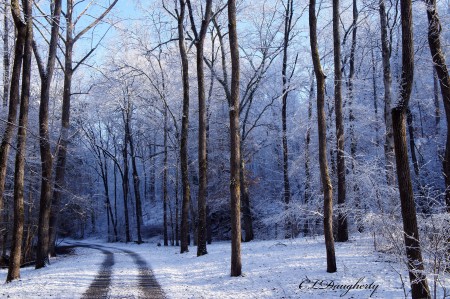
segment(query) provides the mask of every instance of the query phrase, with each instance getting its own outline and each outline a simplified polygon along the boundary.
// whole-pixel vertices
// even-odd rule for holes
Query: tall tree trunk
[[[240,72],[239,51],[236,23],[236,0],[228,0],[228,12],[229,38],[231,58],[231,94],[229,106],[230,132],[230,168],[231,222],[231,277],[240,276],[242,272],[241,253],[241,239],[240,206],[240,179],[239,164],[241,160],[240,143],[239,110],[240,112],[239,89]]]
[[[179,168],[180,162],[179,157],[177,154],[176,171],[176,175],[175,180],[176,184],[175,189],[175,246],[179,246]]]
[[[19,127],[17,137],[17,146],[14,181],[14,222],[10,262],[6,281],[9,282],[20,278],[20,269],[22,253],[22,244],[24,225],[24,178],[26,150],[26,140],[28,120],[28,112],[30,92],[31,63],[32,51],[33,30],[32,7],[32,0],[24,0],[23,5],[26,27],[26,41],[24,47],[23,65],[22,86],[19,120]]]
[[[253,221],[250,202],[250,196],[248,188],[248,183],[246,178],[245,165],[243,154],[243,141],[241,144],[241,148],[240,153],[241,151],[240,167],[239,172],[240,170],[240,181],[242,209],[242,215],[243,229],[245,233],[244,242],[249,242],[254,239],[253,225]]]
[[[375,129],[376,131],[376,146],[378,147],[380,143],[379,140],[379,132],[378,119],[379,121],[378,112],[378,96],[377,75],[377,70],[376,72],[377,67],[374,52],[374,47],[372,47],[371,50],[372,70],[372,80],[373,98],[376,127]]]
[[[441,26],[436,6],[436,0],[427,0],[427,15],[429,24],[428,29],[428,40],[431,54],[438,77],[446,115],[447,123],[447,136],[445,154],[443,163],[444,169],[444,176],[446,188],[445,196],[446,200],[447,212],[450,213],[450,137],[450,78],[441,44],[440,37]],[[439,123],[439,114],[437,111],[436,116],[436,123]]]
[[[17,116],[20,92],[20,78],[26,38],[26,26],[20,18],[20,8],[17,0],[11,2],[11,10],[17,33],[14,50],[14,59],[12,73],[9,99],[8,120],[6,124],[2,139],[0,146],[0,226],[0,239],[2,250],[2,256],[6,246],[6,242],[7,228],[4,224],[6,219],[3,219],[4,215],[5,189],[6,177],[10,146],[13,136]]]
[[[58,144],[55,173],[55,181],[52,200],[49,227],[49,252],[51,256],[56,256],[55,245],[57,234],[58,216],[60,212],[60,204],[63,191],[65,184],[65,167],[66,161],[69,130],[71,90],[71,85],[73,73],[72,63],[73,49],[73,26],[72,21],[73,5],[72,0],[68,0],[67,10],[65,16],[67,25],[66,28],[65,53],[64,80],[61,123],[61,129]]]
[[[126,243],[131,242],[130,227],[129,222],[128,199],[129,188],[129,184],[128,149],[128,139],[129,137],[126,129],[123,145],[124,147],[122,151],[123,159],[123,172],[122,181],[123,197],[124,207],[125,227],[126,239]],[[124,111],[123,113],[129,113],[125,111]],[[126,117],[124,114],[124,118]]]
[[[130,116],[127,119],[127,126],[129,138],[128,139],[130,148],[131,156],[132,169],[133,183],[135,198],[136,217],[137,235],[138,240],[137,241],[138,245],[142,243],[141,225],[143,224],[143,219],[142,206],[140,190],[140,180],[137,168],[136,158],[136,154],[130,121]]]
[[[395,177],[394,173],[395,167],[394,146],[394,142],[392,128],[392,117],[391,113],[392,99],[392,78],[390,61],[392,45],[388,36],[388,25],[385,0],[379,0],[380,27],[381,35],[382,60],[383,66],[384,97],[384,117],[386,130],[384,146],[386,174],[387,185],[393,186],[395,182]]]
[[[407,256],[412,298],[431,298],[426,277],[423,271],[424,267],[421,252],[417,223],[416,212],[409,165],[406,136],[406,123],[407,111],[412,88],[414,71],[414,53],[412,23],[412,7],[411,0],[401,0],[402,50],[402,72],[400,84],[400,88],[399,103],[392,111],[393,128],[398,182],[399,186],[404,233],[404,238]]]
[[[167,185],[168,183],[168,150],[167,146],[168,132],[168,126],[167,105],[164,108],[164,146],[163,177],[163,228],[164,246],[168,246],[168,226],[167,215],[168,195]]]
[[[345,173],[346,172],[344,155],[345,147],[344,127],[342,107],[342,82],[341,59],[340,23],[339,0],[333,0],[333,31],[334,53],[334,81],[335,91],[334,89],[335,103],[336,131],[337,151],[337,165],[338,187],[338,201],[339,211],[338,216],[337,239],[338,242],[344,242],[348,240],[348,234],[347,219],[345,211],[346,188]]]
[[[54,71],[57,52],[57,48],[59,36],[61,8],[61,0],[55,0],[52,4],[51,19],[51,34],[48,53],[47,65],[45,69],[42,61],[39,56],[37,46],[34,46],[35,55],[38,65],[41,81],[41,90],[39,112],[39,137],[41,161],[41,188],[38,233],[37,251],[36,258],[36,269],[44,267],[48,261],[49,247],[49,225],[52,196],[52,169],[53,159],[51,149],[49,131],[49,112],[50,88]]]
[[[292,26],[293,4],[293,0],[288,0],[286,6],[285,12],[284,29],[283,54],[282,75],[282,136],[283,158],[283,169],[284,191],[285,217],[285,238],[287,239],[292,237],[292,222],[289,210],[289,206],[291,195],[289,178],[288,157],[287,128],[287,101],[289,93],[289,79],[287,75],[287,70],[288,50]]]
[[[439,128],[441,115],[439,101],[439,80],[436,69],[433,63],[433,80],[434,96],[435,116],[435,135],[437,136],[439,132]]]
[[[69,132],[71,91],[72,79],[73,74],[80,64],[92,54],[95,48],[92,49],[73,67],[73,48],[77,40],[104,18],[115,5],[118,0],[113,1],[98,18],[94,18],[93,22],[83,29],[74,37],[73,9],[74,5],[73,0],[67,0],[66,5],[66,11],[65,15],[66,21],[65,57],[64,76],[64,85],[62,111],[60,137],[58,141],[58,147],[55,174],[55,181],[50,218],[49,231],[49,252],[53,257],[55,254],[55,244],[57,233],[58,218],[62,193],[65,182],[65,170]]]
[[[309,93],[308,110],[308,121],[306,134],[305,141],[305,179],[304,200],[304,204],[307,204],[309,202],[311,195],[311,181],[310,158],[310,145],[311,137],[312,115],[312,104],[314,97],[314,75],[311,79],[311,84]],[[309,220],[310,219],[306,218],[304,228],[304,233],[307,234],[309,233]]]
[[[179,49],[181,58],[182,66],[183,99],[183,107],[180,149],[181,171],[183,195],[181,217],[181,232],[180,236],[181,240],[180,253],[188,252],[188,248],[189,242],[188,238],[189,234],[189,210],[190,192],[188,162],[188,142],[189,120],[189,66],[185,42],[184,23],[185,11],[186,5],[185,0],[179,0],[180,8],[177,12],[178,22],[178,31]]]
[[[9,99],[10,79],[10,64],[9,41],[9,27],[8,0],[3,0],[4,4],[4,26],[3,31],[4,29],[3,36],[3,71],[4,69],[3,78],[3,107],[7,107]]]
[[[324,196],[324,230],[327,260],[327,272],[332,273],[337,272],[334,244],[332,222],[332,186],[328,170],[326,140],[326,119],[324,107],[325,97],[325,76],[322,70],[318,49],[317,36],[317,20],[315,7],[316,5],[316,0],[310,0],[309,13],[310,39],[312,57],[317,83],[317,104],[318,122],[319,144],[319,159],[322,185]]]
[[[207,254],[206,241],[207,230],[206,223],[206,205],[207,183],[207,146],[206,129],[207,125],[206,104],[204,72],[204,43],[211,16],[212,0],[207,0],[204,14],[201,25],[200,32],[197,32],[194,20],[194,15],[189,0],[187,0],[191,25],[194,35],[197,55],[196,59],[198,91],[199,121],[198,136],[198,152],[199,174],[198,208],[198,233],[197,256],[201,256]]]

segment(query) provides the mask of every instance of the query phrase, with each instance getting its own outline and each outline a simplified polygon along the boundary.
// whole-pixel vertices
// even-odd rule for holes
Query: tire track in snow
[[[101,246],[97,246],[81,244],[75,244],[74,247],[83,247],[97,250],[101,251],[105,256],[105,258],[101,265],[101,267],[93,281],[89,287],[83,295],[82,298],[86,299],[103,298],[108,298],[108,293],[110,288],[111,282],[112,272],[112,268],[114,264],[114,253],[110,251],[105,249]]]
[[[106,246],[83,244],[78,243],[73,245],[73,247],[83,247],[102,251],[106,256],[96,277],[89,287],[87,291],[83,294],[82,298],[86,299],[101,298],[109,298],[108,293],[111,287],[112,273],[112,268],[114,264],[114,253],[111,251],[105,249],[105,248],[117,250],[121,251],[127,254],[131,257],[139,272],[138,278],[139,282],[138,285],[141,295],[137,298],[156,299],[165,299],[166,297],[160,285],[156,279],[151,268],[146,261],[137,253],[129,250]]]
[[[119,249],[132,257],[135,264],[138,268],[139,272],[138,280],[139,278],[139,288],[142,294],[143,298],[156,299],[162,299],[166,298],[162,289],[155,277],[150,267],[146,261],[138,254],[132,251],[127,250],[123,249]]]

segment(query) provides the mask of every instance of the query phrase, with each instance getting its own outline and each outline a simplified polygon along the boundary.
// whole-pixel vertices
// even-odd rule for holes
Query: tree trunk
[[[59,36],[61,7],[61,0],[56,0],[52,3],[51,34],[48,53],[47,65],[45,71],[43,63],[39,57],[37,46],[34,48],[35,54],[39,69],[41,80],[41,90],[39,112],[39,137],[41,160],[41,188],[38,233],[36,264],[36,269],[44,267],[48,261],[49,237],[49,225],[52,195],[52,175],[53,159],[51,149],[49,131],[49,112],[50,88],[54,71]]]
[[[184,25],[185,9],[186,5],[185,0],[179,0],[180,10],[177,15],[178,19],[178,33],[179,47],[182,65],[183,98],[183,112],[182,117],[181,140],[180,149],[181,171],[183,195],[181,217],[181,231],[180,238],[181,240],[180,253],[188,252],[188,248],[189,242],[188,238],[189,232],[189,212],[190,190],[188,164],[188,142],[189,120],[189,66],[185,42]]]
[[[17,146],[14,181],[14,221],[11,254],[7,277],[7,283],[20,278],[20,269],[22,253],[22,244],[24,225],[24,179],[26,148],[26,140],[28,120],[28,112],[30,92],[31,63],[32,51],[33,30],[32,7],[32,0],[24,0],[23,7],[25,13],[26,29],[26,41],[24,47],[23,65],[22,86],[19,120],[19,127],[17,137]]]
[[[0,147],[0,227],[0,240],[3,250],[5,250],[7,229],[3,224],[5,221],[4,217],[5,187],[10,146],[13,136],[17,116],[20,92],[20,78],[26,38],[26,26],[20,18],[20,10],[17,0],[12,2],[12,6],[11,9],[17,33],[14,50],[14,59],[11,79],[11,83],[9,99],[8,120],[5,127]]]
[[[322,185],[324,196],[324,230],[327,260],[327,272],[332,273],[337,272],[334,244],[332,222],[332,186],[328,170],[326,140],[326,119],[324,107],[325,97],[325,76],[322,70],[318,49],[317,38],[317,20],[315,7],[316,5],[316,0],[310,0],[309,13],[310,39],[312,57],[317,83],[317,104],[318,122],[319,144],[319,159]]]
[[[131,128],[130,119],[128,116],[127,120],[128,124],[127,124],[129,139],[128,138],[130,149],[131,155],[132,169],[133,183],[135,198],[136,217],[137,233],[138,238],[137,243],[140,244],[142,243],[141,226],[143,223],[143,219],[142,206],[140,190],[140,180],[137,168],[136,159],[136,152],[134,146],[134,142],[132,133]]]
[[[311,195],[311,181],[310,158],[310,147],[309,149],[311,138],[312,112],[312,104],[314,97],[314,75],[311,79],[311,84],[309,93],[308,110],[308,121],[306,134],[305,141],[305,179],[304,200],[304,204],[307,204],[309,202]],[[307,217],[305,221],[304,228],[304,234],[308,234],[310,229],[309,226],[309,217]]]
[[[9,0],[3,0],[4,4],[4,26],[3,31],[4,29],[3,36],[3,67],[4,71],[3,76],[3,107],[7,107],[9,99],[10,77],[10,64],[9,41],[9,28],[8,5]]]
[[[444,176],[446,189],[445,196],[446,200],[447,212],[450,213],[450,137],[450,78],[441,44],[440,37],[441,26],[436,6],[436,0],[427,0],[427,15],[429,24],[428,29],[428,40],[432,58],[439,81],[442,97],[443,99],[447,122],[447,136],[445,154],[443,163],[444,169]],[[437,108],[436,115],[436,123],[439,124],[439,111]]]
[[[435,116],[435,135],[437,136],[439,132],[439,128],[441,115],[439,101],[439,80],[436,69],[433,63],[433,80],[434,96]]]
[[[240,165],[240,185],[241,191],[242,213],[243,229],[245,233],[244,242],[249,242],[254,239],[253,224],[250,201],[250,197],[248,187],[248,182],[246,181],[245,166],[243,155],[241,153]],[[239,152],[243,153],[242,144],[241,142],[241,151]]]
[[[289,206],[291,195],[289,178],[288,157],[287,128],[287,102],[289,91],[289,81],[287,75],[287,67],[288,51],[290,36],[292,25],[291,26],[293,11],[293,0],[288,0],[286,6],[285,12],[284,29],[283,54],[282,75],[282,136],[283,158],[283,170],[284,190],[285,218],[285,238],[288,239],[292,237],[292,222],[289,210]]]
[[[167,215],[168,195],[167,185],[168,175],[168,150],[167,146],[168,128],[167,105],[164,108],[164,146],[163,177],[163,230],[164,246],[168,246],[168,226]]]
[[[340,32],[339,28],[340,24],[339,0],[333,0],[333,32],[334,54],[334,81],[335,91],[334,89],[335,103],[336,131],[337,149],[337,166],[338,188],[338,201],[339,211],[338,215],[337,240],[339,242],[344,242],[348,240],[348,234],[347,219],[345,211],[346,188],[345,173],[346,172],[344,155],[345,148],[344,125],[342,107],[342,80],[341,61]]]
[[[391,44],[388,35],[388,24],[385,4],[385,0],[379,0],[380,27],[381,35],[382,60],[383,66],[384,97],[384,117],[386,130],[384,146],[386,176],[387,184],[390,186],[394,185],[395,181],[395,177],[394,172],[395,168],[394,145],[392,126],[392,116],[390,111],[392,103],[392,80],[390,60],[391,54]]]
[[[238,40],[236,24],[236,0],[228,0],[228,12],[229,34],[229,38],[231,57],[231,94],[229,106],[230,132],[230,179],[231,211],[231,277],[240,276],[242,272],[241,253],[241,239],[240,206],[240,178],[239,165],[241,160],[240,143],[239,110],[240,112],[239,91],[240,69]]]
[[[425,274],[423,272],[424,268],[421,251],[417,223],[416,212],[409,165],[406,136],[406,116],[412,88],[414,69],[414,53],[412,23],[412,7],[411,0],[401,0],[402,50],[402,74],[400,84],[399,104],[392,111],[393,129],[398,182],[399,186],[404,233],[404,238],[407,256],[412,298],[431,298]]]
[[[123,159],[123,172],[122,181],[123,197],[124,207],[125,227],[126,239],[126,243],[131,242],[130,229],[129,220],[128,201],[129,185],[129,181],[128,158],[128,139],[129,137],[126,131],[125,133],[123,145],[124,147],[122,151]],[[124,111],[123,113],[129,113],[125,111]]]
[[[73,73],[72,63],[73,49],[73,26],[72,21],[73,5],[72,0],[68,0],[68,5],[66,15],[65,15],[67,23],[66,30],[65,53],[64,81],[62,106],[61,129],[58,144],[55,173],[55,181],[52,200],[49,227],[49,252],[51,256],[56,256],[55,245],[57,234],[58,219],[62,194],[65,186],[65,167],[66,161],[69,130],[70,123],[71,85]]]
[[[212,0],[207,0],[206,3],[205,12],[202,21],[200,32],[197,32],[194,20],[192,8],[189,0],[186,1],[189,9],[189,13],[191,24],[195,39],[194,45],[196,46],[197,54],[196,60],[197,72],[198,94],[199,117],[198,140],[198,152],[199,174],[198,208],[198,219],[197,256],[201,256],[207,254],[206,241],[207,228],[206,225],[206,205],[207,183],[207,146],[206,129],[207,125],[206,104],[204,72],[203,62],[204,56],[204,42],[209,24],[211,15],[212,4]]]

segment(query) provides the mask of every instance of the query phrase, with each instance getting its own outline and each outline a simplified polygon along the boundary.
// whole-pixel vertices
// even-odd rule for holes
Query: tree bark
[[[288,239],[293,237],[292,230],[292,222],[289,210],[289,206],[291,195],[289,178],[288,155],[287,130],[287,101],[289,93],[289,80],[287,74],[287,70],[288,50],[292,26],[293,6],[293,0],[288,0],[286,6],[285,12],[284,29],[283,52],[282,75],[282,136],[283,158],[283,171],[284,189],[285,219],[285,238]]]
[[[183,102],[182,123],[181,133],[180,156],[181,167],[182,187],[183,194],[181,216],[181,227],[180,238],[181,240],[180,253],[188,252],[189,240],[188,241],[189,231],[189,213],[190,191],[188,161],[188,148],[189,114],[189,66],[185,42],[184,23],[186,3],[185,0],[179,0],[180,8],[177,12],[178,24],[178,34],[179,48],[182,65]]]
[[[130,112],[126,111],[130,108],[128,105],[124,109],[123,114],[125,130],[122,153],[123,159],[123,168],[122,185],[123,193],[124,211],[125,223],[126,243],[131,242],[130,228],[129,221],[128,201],[129,185],[129,177],[128,154],[128,142],[129,144],[128,138],[129,138],[127,126],[127,114]]]
[[[57,52],[57,48],[59,36],[61,8],[61,0],[56,0],[52,3],[51,22],[51,34],[48,53],[47,65],[45,69],[38,53],[37,45],[33,47],[38,65],[41,81],[41,90],[39,112],[39,128],[41,163],[41,188],[37,246],[36,265],[36,269],[44,267],[48,263],[49,245],[49,224],[52,196],[52,165],[53,159],[51,149],[49,131],[49,112],[50,88],[54,71]]]
[[[309,13],[310,39],[312,57],[317,84],[317,104],[318,122],[319,144],[319,159],[322,185],[324,196],[324,230],[326,250],[327,260],[327,272],[332,273],[337,272],[334,244],[332,224],[332,186],[328,170],[326,140],[326,117],[324,108],[325,96],[325,76],[322,70],[318,49],[317,36],[317,20],[315,8],[316,4],[316,0],[310,0]]]
[[[338,201],[339,211],[338,215],[337,240],[339,242],[344,242],[348,240],[348,236],[347,219],[345,211],[346,188],[345,173],[346,172],[344,155],[345,147],[344,125],[342,107],[342,77],[341,64],[340,29],[339,31],[340,23],[339,0],[333,0],[333,32],[334,54],[334,85],[336,128],[337,152],[337,166],[338,188]]]
[[[229,106],[230,132],[230,174],[231,216],[231,277],[239,276],[242,274],[241,251],[241,233],[240,210],[240,179],[239,164],[241,160],[240,143],[239,110],[240,112],[239,91],[240,69],[238,40],[236,24],[236,0],[228,0],[228,12],[229,34],[229,38],[231,57],[231,94]]]
[[[395,167],[394,146],[394,142],[392,128],[392,116],[390,111],[392,104],[392,78],[390,61],[392,45],[388,36],[388,24],[385,4],[385,0],[379,0],[380,27],[381,35],[382,60],[383,66],[384,97],[384,117],[386,130],[384,146],[386,176],[387,184],[390,186],[394,185],[395,181],[395,177],[394,173]]]
[[[143,223],[142,204],[141,200],[140,187],[140,180],[137,168],[136,157],[136,153],[134,145],[134,141],[132,133],[130,114],[127,118],[127,124],[128,136],[129,136],[128,140],[130,148],[131,160],[132,167],[133,185],[135,197],[136,222],[137,232],[137,239],[138,237],[137,243],[139,244],[143,243],[141,231],[141,226]]]
[[[14,59],[11,77],[11,82],[9,99],[8,120],[6,124],[2,139],[0,146],[0,226],[0,241],[2,244],[2,252],[5,251],[7,230],[6,225],[3,225],[6,219],[4,219],[4,210],[5,186],[10,146],[13,136],[17,116],[20,93],[20,78],[26,38],[26,26],[20,18],[20,8],[17,0],[11,2],[11,10],[17,33],[14,50]]]
[[[412,23],[412,7],[411,0],[400,0],[401,14],[402,38],[402,72],[400,84],[399,104],[392,110],[393,130],[395,146],[395,154],[400,195],[406,251],[407,256],[412,298],[431,298],[425,274],[423,272],[424,268],[421,251],[417,223],[416,212],[409,165],[406,136],[406,123],[407,111],[412,88],[414,71],[414,53]]]
[[[167,215],[168,195],[167,185],[168,175],[168,150],[167,146],[168,130],[168,125],[167,108],[165,105],[164,110],[164,146],[163,177],[163,232],[164,246],[168,246],[168,226]]]
[[[3,0],[4,4],[4,26],[3,31],[4,29],[3,36],[3,67],[4,71],[3,76],[3,107],[7,107],[9,99],[10,79],[10,64],[9,41],[9,28],[8,5],[9,0]]]
[[[17,146],[14,181],[14,222],[11,252],[10,262],[8,267],[7,282],[20,278],[20,269],[22,253],[22,244],[24,225],[24,177],[25,167],[26,145],[26,140],[28,120],[28,112],[30,92],[31,63],[32,51],[33,30],[32,7],[32,0],[24,0],[23,5],[26,27],[26,39],[24,47],[23,64],[22,87],[19,120],[19,127],[17,137]],[[15,5],[18,5],[16,1]]]
[[[205,11],[202,22],[200,32],[197,32],[194,20],[192,8],[189,0],[187,0],[192,30],[195,38],[194,42],[197,52],[196,62],[197,70],[198,96],[199,116],[198,141],[199,184],[198,199],[198,223],[197,256],[201,256],[207,254],[206,241],[207,230],[206,223],[206,205],[207,183],[207,146],[206,129],[207,125],[206,104],[203,58],[204,60],[204,43],[211,16],[212,0],[207,0],[206,3]]]
[[[447,122],[447,134],[445,154],[443,163],[444,169],[444,175],[446,190],[445,194],[447,211],[450,214],[450,137],[450,77],[442,47],[441,48],[440,33],[442,28],[436,6],[436,0],[426,0],[427,8],[427,16],[429,24],[428,29],[428,39],[430,50],[434,65],[439,81]],[[436,111],[436,128],[440,120],[438,108]]]

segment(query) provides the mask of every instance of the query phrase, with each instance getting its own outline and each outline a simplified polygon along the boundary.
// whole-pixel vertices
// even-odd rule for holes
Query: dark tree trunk
[[[379,0],[380,27],[381,35],[382,60],[383,66],[384,97],[384,117],[386,130],[384,146],[384,150],[386,167],[386,176],[387,184],[391,186],[395,184],[395,176],[394,172],[395,168],[394,145],[392,126],[392,116],[390,111],[392,103],[392,80],[390,60],[391,54],[391,47],[392,47],[388,33],[388,22],[385,4],[385,0]]]
[[[35,55],[37,61],[41,79],[41,90],[39,112],[39,137],[41,160],[41,188],[37,246],[36,263],[36,269],[44,267],[48,261],[49,247],[49,226],[52,196],[52,175],[53,159],[51,149],[49,131],[49,113],[50,87],[54,71],[59,36],[61,7],[61,0],[56,0],[52,3],[51,30],[51,34],[48,53],[47,65],[45,69],[42,61],[39,56],[37,46],[34,47]]]
[[[125,133],[123,144],[122,154],[123,156],[123,172],[122,181],[123,197],[124,207],[125,227],[126,239],[126,243],[131,242],[130,227],[129,222],[128,199],[129,188],[129,184],[128,149],[128,139],[129,137],[127,133],[127,129]],[[124,121],[125,119],[125,114],[129,112],[123,110],[124,116]]]
[[[229,109],[230,129],[230,174],[231,216],[231,277],[240,276],[242,272],[241,253],[241,242],[240,203],[240,167],[239,165],[241,160],[240,143],[239,110],[240,112],[239,91],[240,69],[238,40],[236,24],[236,0],[228,0],[228,12],[229,34],[229,38],[231,58],[231,84]]]
[[[24,47],[23,65],[22,86],[19,120],[19,127],[17,137],[17,146],[14,181],[14,222],[11,252],[9,267],[6,281],[9,282],[20,278],[20,269],[22,253],[22,244],[24,225],[24,178],[26,150],[26,139],[28,120],[28,112],[30,92],[31,63],[32,51],[33,30],[32,9],[32,0],[23,0],[23,6],[26,24],[26,41]]]
[[[337,272],[334,244],[332,222],[332,186],[328,170],[326,142],[326,119],[324,107],[325,97],[325,76],[322,70],[318,49],[317,38],[317,20],[315,7],[316,5],[316,0],[310,0],[309,13],[310,38],[312,58],[317,82],[317,104],[318,122],[319,144],[319,159],[322,185],[324,196],[324,230],[326,250],[327,260],[327,272],[332,273]]]
[[[168,125],[167,108],[165,105],[164,110],[164,146],[163,177],[163,230],[164,246],[168,246],[168,226],[167,215],[168,195],[167,185],[168,183],[168,150],[167,146],[168,132]]]
[[[245,233],[244,242],[249,242],[254,239],[253,226],[253,222],[251,210],[249,190],[248,189],[248,182],[246,181],[245,166],[243,155],[241,153],[240,167],[240,185],[241,191],[242,213],[243,229]],[[241,142],[241,151],[239,152],[243,153],[242,144]]]
[[[132,169],[133,183],[135,198],[136,217],[137,235],[138,240],[137,241],[138,245],[142,243],[141,226],[143,224],[143,220],[142,206],[140,190],[140,180],[137,168],[136,157],[136,150],[135,150],[133,137],[131,129],[130,118],[128,117],[127,121],[128,125],[127,126],[128,130],[129,140],[128,138],[130,148],[131,156]]]
[[[4,29],[3,36],[3,67],[4,71],[3,76],[3,107],[7,107],[9,99],[10,77],[10,64],[9,41],[9,29],[8,4],[9,0],[3,0],[4,4],[4,26],[3,31]]]
[[[344,125],[342,107],[342,82],[341,59],[340,23],[339,0],[333,0],[333,31],[334,53],[334,85],[336,128],[337,152],[337,166],[338,188],[338,201],[339,211],[338,216],[337,239],[338,242],[344,242],[348,240],[348,236],[347,219],[345,211],[346,187],[345,174],[346,170],[345,165],[344,151],[345,151],[344,144],[345,140],[344,131]]]
[[[188,160],[188,141],[189,119],[189,66],[185,42],[184,25],[185,11],[186,5],[185,0],[179,0],[180,8],[179,13],[177,10],[178,24],[179,49],[181,58],[182,66],[183,98],[183,112],[182,117],[181,140],[180,149],[181,171],[183,195],[181,217],[181,231],[180,238],[181,240],[180,253],[188,252],[189,240],[189,213],[190,191],[189,179]]]
[[[207,254],[206,241],[207,230],[206,223],[206,205],[207,183],[207,146],[206,129],[207,125],[206,104],[204,72],[203,60],[204,56],[204,42],[209,24],[211,15],[212,4],[212,0],[207,0],[206,2],[205,13],[202,20],[200,31],[198,33],[195,25],[193,12],[189,0],[187,1],[192,30],[194,34],[197,53],[196,61],[197,71],[198,95],[199,117],[198,140],[198,152],[199,174],[198,208],[198,219],[197,256],[201,256]]]
[[[312,114],[312,104],[314,97],[314,75],[311,79],[311,84],[309,93],[308,110],[308,121],[306,134],[305,141],[305,177],[304,202],[306,205],[309,201],[311,196],[311,186],[310,151],[310,147],[309,149],[311,138]],[[304,228],[304,234],[308,234],[310,229],[309,226],[309,217],[307,217],[305,221]]]
[[[20,93],[20,78],[26,38],[26,26],[20,18],[20,10],[18,0],[12,2],[11,10],[17,33],[14,50],[14,59],[11,79],[11,83],[9,99],[8,121],[5,127],[0,147],[0,227],[0,231],[3,235],[0,235],[0,241],[2,244],[3,251],[5,251],[6,242],[7,228],[3,223],[6,222],[3,218],[4,214],[5,198],[5,186],[10,146],[13,136],[17,116]]]
[[[411,0],[401,0],[402,50],[402,74],[400,84],[399,104],[392,111],[393,128],[395,147],[395,154],[400,195],[404,234],[404,238],[407,256],[412,298],[431,298],[426,277],[423,271],[424,267],[421,252],[417,223],[416,212],[408,158],[406,134],[406,123],[407,111],[412,88],[414,71],[414,53],[412,23],[412,7]]]
[[[288,50],[292,26],[293,6],[293,0],[288,0],[286,6],[284,19],[284,30],[283,53],[282,76],[282,136],[283,158],[283,169],[284,191],[285,217],[285,238],[287,239],[292,237],[292,222],[289,210],[289,206],[291,195],[289,178],[288,155],[287,128],[287,101],[289,93],[289,79],[287,73]]]
[[[62,111],[60,136],[58,144],[55,173],[55,182],[51,207],[49,230],[49,252],[51,256],[56,256],[55,245],[57,234],[58,217],[59,213],[61,199],[65,183],[65,167],[66,161],[69,130],[71,90],[71,85],[73,73],[72,63],[73,49],[73,29],[72,18],[73,8],[72,0],[68,0],[68,5],[65,17],[67,21],[65,47],[65,58],[64,81],[63,96]]]
[[[439,101],[439,80],[436,69],[433,63],[433,80],[434,96],[435,116],[435,135],[437,136],[439,132],[439,128],[441,115]]]
[[[444,176],[446,188],[446,200],[447,212],[450,213],[450,137],[450,78],[441,44],[440,37],[441,26],[436,6],[436,0],[427,0],[427,15],[429,24],[428,31],[428,40],[431,54],[438,77],[446,115],[447,123],[447,136],[445,154],[443,163],[444,169]],[[437,108],[436,117],[436,123],[438,124],[440,119],[439,115],[439,111]]]

